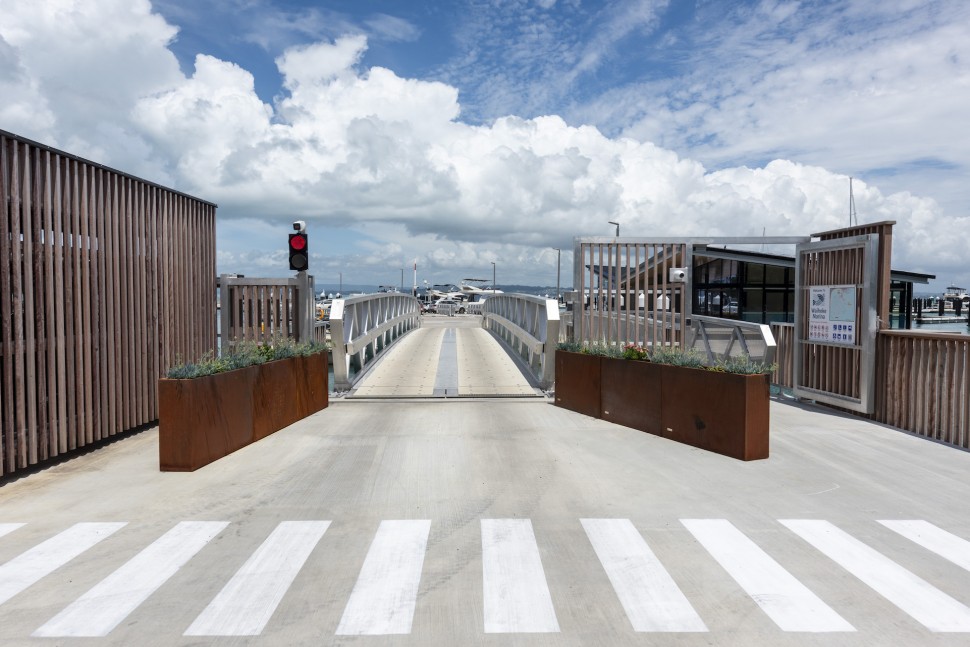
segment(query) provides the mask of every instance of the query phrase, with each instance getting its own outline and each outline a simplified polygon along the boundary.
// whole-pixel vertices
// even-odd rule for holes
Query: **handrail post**
[[[334,299],[331,304],[330,315],[330,323],[333,367],[334,371],[334,386],[336,390],[346,390],[350,388],[349,375],[349,358],[347,351],[344,330],[344,299]]]
[[[546,301],[546,327],[543,353],[544,354],[542,374],[540,380],[540,387],[547,390],[555,384],[555,355],[558,344],[560,331],[560,323],[558,299],[554,301],[550,299]]]

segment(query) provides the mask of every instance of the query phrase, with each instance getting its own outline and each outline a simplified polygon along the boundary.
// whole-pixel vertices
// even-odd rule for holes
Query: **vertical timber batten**
[[[0,425],[0,477],[20,471],[69,451],[156,421],[157,415],[156,381],[178,357],[194,359],[215,348],[215,205],[0,130]]]

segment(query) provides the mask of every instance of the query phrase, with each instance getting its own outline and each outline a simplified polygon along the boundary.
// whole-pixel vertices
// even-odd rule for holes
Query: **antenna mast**
[[[858,225],[858,220],[854,198],[853,191],[853,179],[850,175],[849,182],[849,226]]]

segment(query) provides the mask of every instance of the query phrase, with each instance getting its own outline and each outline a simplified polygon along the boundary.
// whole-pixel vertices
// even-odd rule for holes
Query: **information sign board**
[[[814,286],[810,288],[808,340],[850,345],[856,345],[856,286],[849,285],[839,286]]]

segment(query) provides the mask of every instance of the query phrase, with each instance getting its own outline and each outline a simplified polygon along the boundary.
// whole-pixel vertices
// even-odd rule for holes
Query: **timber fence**
[[[877,336],[877,388],[875,420],[948,444],[970,450],[970,339],[969,335],[882,330]]]
[[[179,359],[196,358],[216,346],[215,303],[215,205],[4,132],[0,131],[0,436],[0,476],[7,475],[157,420],[157,378]]]
[[[864,417],[960,448],[970,449],[970,335],[919,332],[907,330],[882,330],[877,333],[876,348],[876,385],[875,412]],[[794,386],[793,363],[794,341],[792,324],[770,324],[778,345],[776,360],[778,367],[772,377],[772,383],[789,388]]]

